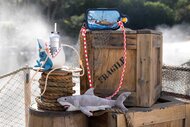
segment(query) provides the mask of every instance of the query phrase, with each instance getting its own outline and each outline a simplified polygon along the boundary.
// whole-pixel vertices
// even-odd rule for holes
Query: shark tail
[[[119,96],[116,101],[116,106],[120,108],[123,112],[127,112],[128,110],[124,105],[123,103],[127,97],[132,93],[130,92],[125,92],[120,95]]]

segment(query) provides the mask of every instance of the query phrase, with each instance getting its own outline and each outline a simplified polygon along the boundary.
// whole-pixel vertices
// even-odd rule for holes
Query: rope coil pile
[[[76,92],[73,89],[74,85],[72,82],[72,74],[71,72],[61,71],[56,71],[54,72],[53,72],[48,76],[48,80],[46,90],[44,94],[40,97],[41,96],[36,97],[36,99],[35,99],[37,103],[38,108],[45,110],[61,111],[65,111],[65,108],[62,106],[57,102],[57,99],[64,96],[70,96]],[[43,72],[41,76],[41,77],[38,82],[39,82],[39,87],[41,91],[41,93],[44,91],[45,87],[45,83],[46,77],[48,73],[49,72]]]

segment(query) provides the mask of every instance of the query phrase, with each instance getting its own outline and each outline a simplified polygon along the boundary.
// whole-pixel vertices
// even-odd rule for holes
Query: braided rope
[[[113,98],[116,94],[117,95],[121,88],[123,84],[123,81],[126,69],[126,60],[127,56],[126,58],[127,53],[126,49],[127,50],[126,46],[127,48],[126,39],[126,35],[125,28],[123,24],[123,22],[119,21],[118,24],[120,27],[122,29],[124,42],[123,41],[124,45],[123,47],[124,49],[124,55],[123,53],[124,61],[124,66],[123,67],[121,76],[119,84],[117,89],[116,90],[111,96],[107,97],[109,99]]]
[[[66,93],[55,93],[57,94],[53,93],[46,93],[42,96],[41,97],[43,98],[52,100],[54,99],[58,100],[56,99],[64,96],[68,96],[68,94]]]
[[[88,76],[89,86],[91,89],[93,86],[93,85],[91,77],[91,73],[89,65],[89,61],[87,48],[86,35],[86,28],[84,27],[83,26],[81,30],[83,38],[84,50],[85,59],[87,72]]]
[[[65,88],[74,87],[75,85],[71,82],[72,81],[68,82],[63,81],[65,82],[58,82],[48,81],[47,85],[48,83],[48,87],[58,87],[63,88],[61,87]],[[43,79],[39,79],[39,81],[38,81],[40,85],[44,87],[45,85],[45,81]]]
[[[60,105],[57,101],[58,98],[65,96],[71,96],[71,95],[76,92],[72,89],[74,85],[72,82],[72,76],[71,72],[63,71],[54,71],[60,68],[56,68],[48,72],[43,72],[41,75],[41,77],[38,82],[40,83],[39,87],[41,91],[40,97],[36,97],[35,99],[37,103],[38,108],[48,110],[60,111],[64,111],[65,109],[64,107]]]
[[[61,111],[65,111],[66,109],[61,105],[57,102],[55,103],[51,103],[43,101],[42,101],[40,97],[36,97],[35,99],[37,103],[38,108],[43,109],[50,110]]]
[[[70,93],[71,94],[75,92],[76,91],[72,90],[72,86],[71,88],[66,88],[52,87],[46,87],[46,91],[54,93],[57,92],[63,92]],[[40,85],[40,88],[43,92],[45,89],[45,88],[41,86]]]
[[[59,76],[61,76],[59,77],[64,76],[71,75],[71,73],[66,71],[63,72],[65,73],[59,73],[64,71],[60,70],[56,70],[58,71],[54,71],[54,73],[52,73],[48,76],[56,76],[54,75]],[[44,71],[43,73],[44,77],[45,75],[46,77],[49,72],[48,71]]]
[[[72,80],[72,75],[66,75],[64,76],[48,76],[48,80],[56,81],[57,82],[64,82],[62,81],[67,82],[71,82]],[[45,79],[46,79],[47,75],[42,74],[42,78]]]

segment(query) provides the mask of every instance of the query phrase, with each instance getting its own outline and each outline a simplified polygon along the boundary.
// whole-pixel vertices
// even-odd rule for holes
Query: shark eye
[[[40,55],[42,57],[46,54],[43,52],[41,52]]]
[[[68,100],[66,98],[63,100]]]

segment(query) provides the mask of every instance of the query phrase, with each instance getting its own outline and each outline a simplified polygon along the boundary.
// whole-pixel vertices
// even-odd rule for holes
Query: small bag
[[[127,22],[127,18],[122,16],[121,16],[120,12],[116,9],[88,9],[86,13],[86,25],[88,29],[93,30],[115,30],[119,28],[118,21],[122,20],[122,21],[126,23]]]

